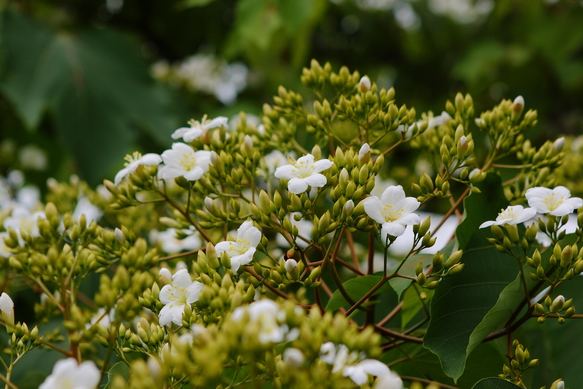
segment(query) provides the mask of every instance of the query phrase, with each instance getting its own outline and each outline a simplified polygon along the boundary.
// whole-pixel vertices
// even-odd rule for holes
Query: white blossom
[[[245,265],[251,262],[257,246],[261,240],[262,235],[260,230],[254,226],[252,221],[248,220],[241,225],[237,231],[236,236],[234,241],[227,241],[219,242],[215,247],[216,251],[219,256],[224,252],[226,252],[230,258],[232,271],[236,273],[241,265]]]
[[[100,372],[93,361],[85,361],[80,364],[72,357],[67,359],[59,360],[55,365],[52,372],[39,387],[39,389],[94,389],[98,386],[100,379]]]
[[[194,151],[189,145],[182,143],[173,143],[172,149],[164,151],[161,156],[164,164],[159,171],[159,177],[162,179],[173,179],[181,176],[190,181],[200,179],[208,169],[212,152],[204,150]]]
[[[314,155],[308,154],[297,160],[295,164],[290,164],[277,168],[274,175],[278,178],[283,179],[289,179],[288,185],[288,189],[291,193],[298,194],[305,192],[308,188],[308,186],[317,187],[322,187],[326,185],[327,181],[326,177],[322,174],[319,173],[333,166],[333,162],[327,159],[322,159],[314,162]]]
[[[551,215],[561,217],[569,214],[583,205],[583,199],[576,197],[571,198],[569,189],[568,188],[561,186],[551,189],[543,187],[537,187],[528,189],[526,193],[526,197],[530,206],[535,209],[539,213],[547,213]]]
[[[488,227],[494,225],[502,225],[506,224],[513,225],[519,224],[527,221],[536,215],[536,210],[533,208],[525,208],[519,204],[515,206],[510,206],[500,212],[498,216],[495,221],[487,221],[481,224],[479,228],[483,228]]]
[[[186,229],[178,230],[173,228],[169,228],[164,231],[159,231],[155,229],[150,231],[149,236],[152,243],[160,245],[163,251],[170,254],[174,253],[178,253],[182,251],[189,251],[198,249],[202,246],[202,242],[198,234],[193,229]],[[178,239],[177,235],[178,231],[187,236],[182,239]]]
[[[338,346],[331,342],[327,342],[322,345],[320,349],[320,359],[324,362],[333,365],[332,373],[342,372],[342,375],[351,378],[355,384],[360,386],[366,383],[370,375],[381,377],[389,376],[391,373],[390,369],[383,363],[377,360],[371,359],[363,359],[363,353],[350,352],[348,348],[342,344]]]
[[[382,375],[378,377],[372,389],[403,389],[403,383],[401,378],[394,372],[390,371],[389,374]]]
[[[24,244],[21,234],[23,232],[35,237],[39,237],[40,235],[38,228],[38,218],[46,218],[45,213],[41,211],[31,213],[29,210],[21,206],[16,206],[12,211],[11,216],[5,218],[3,224],[5,229],[13,228],[18,236],[20,245]]]
[[[395,186],[389,186],[382,194],[380,199],[375,196],[370,196],[364,200],[364,206],[366,214],[382,226],[381,232],[381,236],[384,241],[388,235],[395,237],[399,236],[403,234],[407,225],[419,224],[420,220],[419,215],[413,213],[420,205],[419,201],[412,197],[406,197],[402,186],[399,185]]]
[[[204,134],[207,130],[224,126],[226,126],[228,122],[228,118],[220,116],[211,120],[206,120],[204,117],[201,122],[195,121],[190,122],[191,127],[183,127],[178,129],[171,135],[172,139],[178,139],[182,138],[186,142],[190,142]]]
[[[138,153],[135,153],[131,156],[127,156],[126,159],[127,161],[126,166],[117,173],[114,179],[114,184],[119,185],[123,178],[132,173],[136,171],[139,166],[144,165],[157,165],[161,163],[162,159],[160,155],[152,153],[149,153],[142,156]]]
[[[159,313],[159,323],[161,326],[168,325],[172,322],[180,326],[182,325],[182,318],[184,311],[186,305],[196,302],[204,285],[196,281],[192,281],[187,269],[180,269],[172,277],[172,284],[165,285],[160,292],[160,301],[165,305]]]
[[[73,218],[76,222],[80,219],[81,215],[85,215],[86,222],[86,226],[90,225],[91,221],[98,221],[101,217],[103,213],[97,206],[93,205],[87,197],[81,197],[77,202],[77,204],[73,213]]]
[[[263,344],[270,343],[276,343],[284,341],[291,341],[297,339],[299,332],[298,328],[290,330],[287,324],[285,324],[286,315],[273,300],[263,299],[246,306],[239,307],[234,310],[231,317],[234,322],[239,322],[247,315],[250,325],[255,325],[259,342]]]

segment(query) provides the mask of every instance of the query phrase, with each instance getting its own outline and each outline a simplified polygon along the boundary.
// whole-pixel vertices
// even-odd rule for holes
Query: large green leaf
[[[349,296],[355,301],[359,300],[361,298],[375,286],[384,277],[375,275],[368,275],[351,279],[343,283],[343,286]],[[334,311],[344,306],[348,305],[348,303],[339,290],[336,290],[331,297],[326,307],[326,310]],[[375,293],[375,295],[391,289],[390,285],[387,282],[380,287]]]
[[[461,388],[470,388],[477,382],[485,377],[491,376],[495,376],[501,372],[502,365],[507,361],[504,354],[506,344],[501,341],[495,341],[481,344],[473,354],[468,359],[468,364],[462,376],[457,380],[457,384],[450,378],[445,375],[441,367],[439,359],[432,353],[421,345],[413,344],[405,344],[395,348],[384,354],[380,359],[389,365],[392,370],[403,376],[414,377],[433,381]]]
[[[504,323],[508,313],[505,309],[503,314],[492,314],[485,324],[480,325],[497,302],[504,289],[515,280],[518,269],[516,261],[511,257],[497,251],[485,238],[489,231],[478,229],[481,223],[495,218],[498,210],[507,206],[498,175],[489,174],[479,187],[482,193],[474,193],[464,201],[466,217],[457,229],[456,234],[460,249],[465,249],[462,261],[465,265],[464,270],[456,275],[446,277],[439,285],[431,303],[431,320],[423,344],[439,357],[445,374],[457,380],[464,372],[467,358],[472,349],[487,335],[488,329],[495,328]],[[480,333],[471,337],[477,327]],[[513,293],[511,298],[517,298]]]
[[[474,385],[472,389],[511,389],[522,388],[514,384],[505,380],[498,378],[487,378],[480,381],[475,385]]]
[[[92,183],[99,181],[116,166],[122,166],[123,156],[132,149],[137,127],[148,131],[151,137],[163,144],[170,144],[170,134],[178,124],[172,111],[169,94],[150,79],[147,65],[141,56],[138,44],[125,36],[106,29],[89,29],[78,32],[55,32],[38,25],[17,13],[7,11],[3,13],[2,32],[4,49],[7,53],[7,59],[0,83],[0,88],[9,98],[25,124],[31,128],[37,127],[45,109],[50,109],[54,115],[57,133],[70,153],[74,156],[83,177]]]
[[[583,324],[580,319],[566,319],[565,324],[559,324],[556,318],[548,318],[542,325],[532,318],[524,327],[528,340],[528,348],[532,357],[540,360],[539,366],[534,371],[532,387],[537,388],[544,386],[550,387],[550,384],[559,378],[563,379],[567,388],[578,388],[581,384],[581,351],[583,347],[583,338],[581,334],[583,330]],[[566,299],[572,298],[578,315],[583,311],[583,276],[577,276],[571,281],[563,282],[553,294],[553,298],[562,293]]]

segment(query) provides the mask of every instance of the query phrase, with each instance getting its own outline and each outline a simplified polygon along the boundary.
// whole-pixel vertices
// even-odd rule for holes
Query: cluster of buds
[[[516,224],[510,224],[506,223],[501,227],[496,224],[489,226],[494,238],[487,238],[488,242],[494,245],[497,250],[503,253],[514,255],[513,250],[514,247],[520,247],[524,252],[528,252],[533,244],[536,242],[536,235],[538,231],[537,225],[533,224],[528,227],[522,236],[518,227]]]
[[[424,268],[422,261],[416,266],[416,281],[418,285],[425,289],[431,290],[435,289],[443,278],[448,275],[453,275],[457,274],[463,270],[464,264],[460,262],[463,255],[463,250],[458,250],[450,255],[446,261],[445,259],[445,255],[438,252],[432,257],[432,265]],[[427,298],[427,293],[423,290],[420,295],[421,299],[424,300]]]
[[[573,305],[573,298],[565,300],[564,296],[560,295],[552,299],[548,295],[543,301],[543,303],[536,303],[534,306],[535,311],[539,314],[537,321],[542,324],[549,315],[556,317],[559,324],[563,324],[565,322],[565,318],[569,318],[575,314],[575,308]]]
[[[531,359],[529,351],[517,340],[515,339],[512,344],[514,348],[514,356],[509,356],[510,362],[510,366],[503,364],[503,374],[498,375],[502,378],[519,385],[523,385],[522,375],[528,370],[536,367],[539,363],[539,359]]]

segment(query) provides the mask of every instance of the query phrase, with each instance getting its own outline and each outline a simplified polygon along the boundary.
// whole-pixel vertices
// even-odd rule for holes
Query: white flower
[[[85,361],[80,364],[73,358],[69,358],[58,361],[55,365],[51,374],[47,378],[39,387],[39,389],[94,389],[98,386],[100,379],[100,374],[99,370],[93,361]]]
[[[195,250],[201,247],[202,242],[199,236],[191,229],[178,230],[173,228],[170,228],[164,231],[159,231],[155,229],[150,231],[149,236],[152,243],[160,245],[163,251],[169,254],[176,253],[186,250],[187,251]],[[180,231],[184,235],[188,235],[182,239],[178,239],[177,234]]]
[[[0,297],[0,309],[2,318],[6,325],[14,325],[14,304],[12,300],[9,295],[3,292]]]
[[[19,150],[19,160],[24,169],[29,169],[41,171],[46,169],[48,162],[47,153],[42,149],[35,145],[31,144],[23,147]]]
[[[503,225],[505,224],[514,225],[522,223],[530,219],[536,215],[536,210],[533,208],[525,208],[519,204],[515,206],[510,206],[504,210],[501,211],[495,221],[487,221],[481,224],[479,228],[483,228],[488,227],[494,225]]]
[[[356,352],[349,352],[348,348],[342,344],[337,346],[331,342],[327,342],[321,346],[320,353],[320,359],[326,363],[333,364],[332,373],[342,372],[342,375],[351,378],[356,384],[360,386],[366,383],[369,375],[382,377],[391,375],[391,372],[385,364],[377,360],[371,359],[367,359],[361,360],[363,355]]]
[[[142,165],[158,165],[163,161],[159,154],[149,153],[142,156],[138,153],[135,153],[131,156],[126,157],[127,162],[125,168],[121,169],[116,175],[114,179],[114,184],[119,185],[123,178],[132,173],[135,172],[138,167]]]
[[[389,374],[383,375],[378,377],[373,388],[374,389],[403,389],[403,383],[400,377],[395,373],[391,371]]]
[[[200,136],[209,129],[226,126],[229,118],[223,117],[218,117],[208,121],[203,118],[202,122],[194,121],[190,122],[191,127],[184,127],[178,129],[171,135],[172,139],[178,139],[182,138],[186,142],[190,142]]]
[[[12,211],[11,216],[5,218],[3,224],[6,230],[12,228],[18,233],[20,246],[24,244],[21,236],[21,232],[25,232],[33,237],[39,237],[40,235],[38,228],[38,218],[46,218],[44,212],[40,211],[31,213],[25,208],[17,205]]]
[[[261,239],[262,235],[260,230],[254,226],[252,221],[248,220],[241,225],[237,231],[236,236],[234,241],[226,241],[218,243],[215,247],[218,256],[225,252],[230,256],[232,272],[237,272],[237,271],[241,265],[245,265],[251,262],[257,246]]]
[[[285,323],[286,315],[273,300],[263,299],[246,306],[239,307],[234,310],[231,317],[233,321],[240,322],[246,314],[248,315],[249,323],[253,325],[258,337],[259,342],[263,344],[270,343],[277,343],[283,341],[291,341],[297,339],[299,332],[298,328],[291,330]]]
[[[357,385],[361,385],[365,384],[368,380],[368,375],[379,376],[385,376],[391,373],[388,367],[383,363],[377,360],[371,359],[365,359],[357,364],[350,366],[345,366],[342,372],[343,376],[346,376],[352,379]]]
[[[192,281],[187,269],[180,269],[172,277],[173,281],[172,285],[165,285],[160,292],[160,301],[165,305],[159,313],[159,325],[168,325],[172,322],[180,326],[182,325],[182,318],[186,304],[192,304],[198,300],[200,293],[203,288],[203,284],[196,281]]]
[[[73,213],[73,219],[77,221],[80,219],[81,215],[85,215],[86,223],[87,227],[92,221],[96,221],[100,219],[103,213],[99,208],[91,203],[87,197],[83,197],[78,200],[77,204]]]
[[[163,179],[171,179],[183,176],[185,179],[192,181],[201,178],[208,169],[210,162],[211,152],[204,150],[195,151],[189,146],[183,143],[174,143],[171,150],[164,151],[161,156],[164,164],[159,171],[159,177]]]
[[[317,187],[323,187],[327,182],[326,177],[319,173],[330,168],[334,163],[327,159],[322,159],[314,162],[314,155],[308,154],[299,158],[294,165],[290,164],[277,168],[274,175],[278,178],[285,179],[289,179],[288,185],[288,189],[291,193],[298,194],[305,192],[308,188],[308,186]]]
[[[396,237],[403,234],[407,225],[419,224],[420,220],[419,215],[413,213],[420,205],[419,201],[412,197],[405,197],[405,193],[401,185],[389,186],[382,194],[380,199],[375,196],[368,197],[364,201],[364,206],[366,214],[377,222],[382,225],[381,236],[384,241],[388,235]]]
[[[539,213],[547,213],[551,215],[561,217],[569,214],[583,205],[583,199],[576,197],[570,198],[570,191],[565,187],[559,186],[551,190],[551,189],[543,187],[537,187],[528,189],[526,193],[526,197],[530,206],[535,209]]]

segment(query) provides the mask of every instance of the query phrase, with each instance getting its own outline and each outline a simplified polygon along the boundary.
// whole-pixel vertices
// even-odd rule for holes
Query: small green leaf
[[[510,382],[500,378],[485,378],[474,385],[472,389],[511,389],[522,388]]]
[[[351,279],[343,283],[343,287],[351,298],[356,301],[363,297],[368,292],[382,280],[383,276],[371,275],[367,275]],[[336,290],[331,297],[326,307],[326,310],[333,311],[345,306],[349,304],[348,303],[339,290]],[[392,289],[387,282],[380,287],[375,293],[375,295]]]

